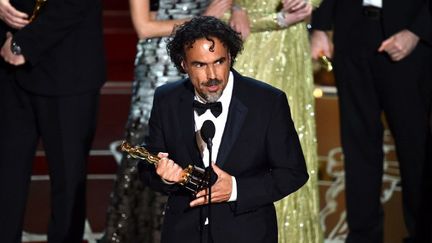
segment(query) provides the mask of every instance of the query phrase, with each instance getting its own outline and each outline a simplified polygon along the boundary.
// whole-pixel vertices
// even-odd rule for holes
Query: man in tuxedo
[[[300,188],[308,179],[305,163],[300,144],[291,117],[286,95],[281,91],[262,82],[245,77],[231,69],[234,59],[242,48],[242,41],[239,35],[226,24],[212,17],[196,17],[176,29],[168,44],[168,50],[172,60],[179,70],[188,74],[189,78],[162,86],[156,90],[149,126],[149,135],[146,141],[148,150],[157,154],[161,158],[156,168],[140,163],[140,174],[143,181],[155,189],[169,193],[162,233],[162,242],[216,242],[277,242],[277,222],[273,203]],[[211,159],[213,169],[217,176],[217,180],[211,188],[211,213],[209,217],[206,205],[208,201],[207,190],[202,190],[195,196],[175,182],[181,181],[182,168],[190,164],[203,168],[209,166],[210,154],[199,135],[201,127],[205,120],[213,121],[216,128]],[[208,237],[209,230],[211,234],[210,241]]]
[[[431,49],[424,43],[431,40],[431,22],[425,0],[355,0],[351,1],[341,0],[324,0],[319,8],[313,13],[312,24],[314,30],[312,34],[312,55],[315,59],[320,55],[331,55],[331,46],[325,31],[334,29],[334,57],[335,75],[339,100],[342,143],[345,161],[346,202],[349,231],[347,242],[383,242],[383,210],[380,201],[383,166],[383,125],[380,118],[383,111],[395,141],[403,191],[403,206],[404,218],[408,233],[407,242],[412,242],[418,231],[418,219],[420,200],[421,177],[426,155],[427,110],[431,89],[428,69],[431,58]]]
[[[39,139],[42,141],[48,163],[51,186],[51,218],[48,230],[48,242],[57,243],[73,243],[82,242],[85,221],[86,163],[95,129],[100,88],[105,80],[104,53],[102,40],[101,5],[99,0],[53,1],[48,0],[40,10],[38,16],[30,21],[35,3],[31,1],[17,0],[10,3],[6,0],[1,0],[0,9],[0,32],[1,50],[0,71],[0,213],[0,228],[1,242],[10,243],[21,243],[21,234],[28,190],[32,168],[32,162]]]

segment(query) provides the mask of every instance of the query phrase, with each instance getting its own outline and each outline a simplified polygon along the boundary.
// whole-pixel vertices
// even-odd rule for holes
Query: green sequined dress
[[[322,243],[323,239],[319,218],[319,195],[317,181],[318,164],[316,135],[315,126],[312,65],[306,23],[302,22],[283,29],[278,26],[276,16],[281,6],[281,0],[267,0],[263,1],[249,0],[235,0],[236,4],[247,10],[251,27],[251,34],[245,42],[243,52],[236,60],[235,69],[244,75],[264,81],[284,91],[287,95],[295,125],[299,136],[306,161],[310,178],[306,185],[296,192],[281,200],[275,204],[278,217],[279,243]],[[312,4],[316,7],[321,0],[312,0]]]

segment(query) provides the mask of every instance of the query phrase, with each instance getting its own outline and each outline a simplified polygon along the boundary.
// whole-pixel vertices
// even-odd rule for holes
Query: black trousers
[[[0,194],[0,228],[1,242],[8,243],[16,243],[21,242],[21,234],[26,203],[32,168],[32,163],[38,141],[42,141],[48,162],[51,187],[51,217],[48,230],[48,242],[55,243],[76,243],[82,241],[85,220],[86,162],[94,134],[99,96],[98,92],[93,92],[80,95],[59,97],[55,96],[41,96],[27,92],[17,85],[12,74],[0,68]]]
[[[370,243],[383,242],[383,211],[380,199],[382,186],[383,166],[383,126],[380,113],[384,112],[391,132],[395,140],[397,156],[398,156],[403,194],[403,210],[405,223],[409,234],[407,240],[416,236],[418,211],[420,200],[421,176],[425,161],[426,145],[426,136],[428,129],[426,104],[430,99],[430,82],[428,69],[431,53],[430,48],[420,42],[416,49],[409,56],[398,62],[394,62],[384,53],[378,53],[378,48],[384,39],[385,31],[381,27],[381,19],[365,17],[353,28],[349,49],[341,50],[335,45],[335,74],[338,90],[341,125],[341,136],[345,162],[346,197],[347,217],[349,232],[347,242],[366,242]]]
[[[419,233],[417,238],[416,243],[432,243],[432,206],[431,208],[432,202],[432,107],[430,104],[429,113],[429,126],[427,154],[427,160],[426,164],[424,168],[422,194],[421,211]]]

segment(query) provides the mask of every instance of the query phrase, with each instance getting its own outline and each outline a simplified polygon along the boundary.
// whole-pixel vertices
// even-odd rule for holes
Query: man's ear
[[[186,66],[184,60],[181,61],[181,66],[184,71],[186,72],[187,68],[186,70]]]

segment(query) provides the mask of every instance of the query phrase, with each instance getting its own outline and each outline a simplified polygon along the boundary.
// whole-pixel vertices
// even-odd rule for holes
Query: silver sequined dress
[[[103,242],[139,243],[160,242],[160,231],[163,218],[163,209],[166,201],[166,197],[152,191],[140,182],[137,176],[136,160],[123,156],[108,209],[106,230]],[[176,81],[184,77],[171,62],[166,50],[166,37],[162,38],[153,38],[139,41],[137,45],[137,53],[135,61],[135,79],[133,85],[131,105],[126,130],[126,140],[133,145],[144,143],[144,137],[148,131],[148,122],[152,106],[154,92],[157,87],[168,82]],[[207,7],[209,0],[160,0],[156,18],[160,20],[190,18],[199,14]]]

